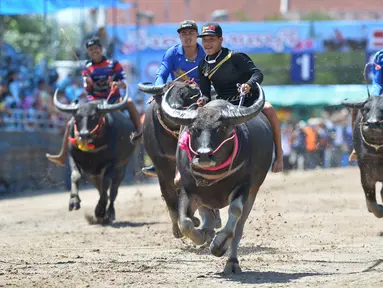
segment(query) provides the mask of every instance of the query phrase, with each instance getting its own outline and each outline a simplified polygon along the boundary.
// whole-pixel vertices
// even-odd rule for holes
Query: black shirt
[[[238,96],[238,92],[237,83],[243,84],[246,83],[250,85],[253,90],[256,86],[256,83],[262,84],[263,76],[262,72],[258,69],[250,58],[250,57],[243,53],[232,51],[226,48],[222,48],[222,53],[219,55],[214,64],[208,64],[204,59],[200,61],[198,68],[200,81],[199,85],[202,94],[210,99],[211,88],[211,84],[213,85],[218,95],[217,99],[229,100],[234,99]],[[232,53],[231,57],[219,67],[211,77],[211,79],[208,78],[208,74],[231,52]],[[208,56],[208,60],[215,59],[219,53],[218,51],[215,55]]]

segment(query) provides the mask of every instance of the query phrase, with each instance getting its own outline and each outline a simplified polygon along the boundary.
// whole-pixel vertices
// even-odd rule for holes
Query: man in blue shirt
[[[172,80],[184,80],[182,81],[193,80],[199,85],[198,64],[205,56],[205,52],[201,45],[197,43],[198,27],[194,21],[186,20],[181,23],[177,31],[182,44],[177,44],[169,48],[164,55],[160,66],[156,74],[155,85],[165,84],[170,74]],[[143,173],[149,176],[155,176],[156,172],[154,166],[149,166],[141,169]]]
[[[373,68],[373,76],[372,83],[371,96],[379,96],[383,94],[383,70],[382,72],[383,66],[383,49],[376,53],[374,58],[373,65],[372,70]],[[352,130],[354,130],[354,123],[356,119],[358,113],[358,109],[354,108],[352,112]],[[357,160],[357,155],[355,151],[355,149],[354,148],[349,157],[349,161]]]
[[[182,44],[177,44],[169,48],[164,55],[160,66],[156,74],[155,86],[156,85],[166,84],[169,74],[172,80],[190,80],[194,78],[194,81],[198,84],[199,81],[198,76],[198,71],[197,69],[199,61],[205,57],[205,53],[201,45],[197,43],[198,28],[195,22],[190,20],[187,20],[180,23],[180,27],[177,31]]]

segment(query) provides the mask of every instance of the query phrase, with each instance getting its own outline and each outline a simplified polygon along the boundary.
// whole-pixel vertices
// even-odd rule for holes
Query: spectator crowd
[[[302,169],[306,170],[318,168],[340,167],[342,166],[355,165],[355,163],[349,163],[348,157],[353,148],[352,137],[351,114],[345,109],[332,115],[324,113],[323,117],[311,118],[306,121],[301,120],[297,123],[283,123],[281,128],[282,138],[282,146],[284,153],[284,163],[285,171],[296,169]]]

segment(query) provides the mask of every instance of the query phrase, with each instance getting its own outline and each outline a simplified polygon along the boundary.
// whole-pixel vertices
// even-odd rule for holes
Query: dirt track
[[[240,244],[239,259],[244,272],[240,275],[225,277],[220,274],[223,269],[226,257],[218,258],[211,255],[208,250],[197,250],[188,239],[178,240],[173,238],[169,218],[157,184],[123,187],[117,198],[116,211],[117,221],[111,226],[88,225],[83,213],[92,213],[99,194],[94,190],[79,191],[83,206],[80,211],[68,212],[67,207],[69,199],[68,193],[51,193],[24,198],[4,199],[0,201],[0,287],[203,287],[383,287],[383,239],[380,235],[382,222],[367,212],[363,194],[359,181],[359,172],[355,167],[328,171],[299,172],[286,175],[269,175],[261,191],[245,228],[244,236]],[[222,214],[225,221],[228,209],[222,209]]]

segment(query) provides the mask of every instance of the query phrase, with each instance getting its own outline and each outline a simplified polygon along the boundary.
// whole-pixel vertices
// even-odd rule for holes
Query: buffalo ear
[[[161,103],[163,96],[162,94],[157,94],[152,96],[155,102],[159,105],[161,105]]]

